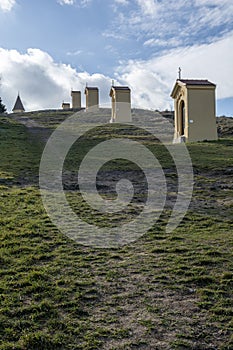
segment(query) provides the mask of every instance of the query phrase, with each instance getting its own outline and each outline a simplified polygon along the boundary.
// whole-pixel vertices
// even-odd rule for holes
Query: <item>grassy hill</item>
[[[70,112],[49,111],[29,113],[18,115],[0,116],[0,211],[1,244],[0,259],[1,273],[0,296],[1,301],[0,318],[0,350],[109,349],[212,349],[228,350],[233,348],[233,301],[233,262],[232,255],[233,235],[233,120],[229,118],[218,118],[218,125],[220,137],[219,142],[201,142],[188,145],[193,164],[195,179],[193,198],[188,211],[180,226],[170,235],[165,230],[171,207],[167,206],[156,224],[146,235],[130,245],[112,249],[97,249],[80,245],[62,235],[51,222],[43,207],[38,184],[38,174],[40,159],[46,141],[56,126],[69,116]],[[129,137],[142,142],[154,152],[163,166],[169,185],[168,197],[172,201],[174,188],[177,184],[176,172],[170,156],[156,140],[136,130],[126,129],[125,133],[116,127],[106,127],[94,136],[80,139],[83,154],[97,142],[112,137]],[[76,159],[75,145],[65,161],[65,186],[72,208],[83,217],[97,224],[106,223],[108,218],[104,215],[98,217],[84,203],[73,183],[72,175],[80,159]],[[116,171],[116,164],[110,163],[104,171]],[[119,220],[124,220],[127,213],[123,213]],[[125,164],[119,163],[123,172]]]

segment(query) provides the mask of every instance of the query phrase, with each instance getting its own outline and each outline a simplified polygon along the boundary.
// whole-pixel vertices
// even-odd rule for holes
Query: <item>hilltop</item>
[[[0,116],[0,142],[1,250],[0,254],[1,272],[1,299],[0,334],[2,341],[0,350],[39,350],[148,349],[177,349],[230,350],[233,345],[232,331],[233,269],[232,253],[233,209],[233,118],[218,118],[219,141],[194,143],[187,145],[192,160],[194,172],[194,188],[193,197],[188,211],[178,228],[170,234],[166,232],[165,228],[176,198],[177,184],[177,173],[171,157],[165,148],[153,137],[136,129],[107,126],[82,138],[70,151],[64,164],[63,184],[69,203],[77,215],[95,225],[109,225],[109,216],[91,210],[80,195],[75,176],[80,159],[98,142],[114,137],[125,137],[141,142],[155,154],[163,168],[168,185],[167,201],[163,213],[155,225],[141,238],[129,245],[108,249],[83,246],[67,238],[52,223],[43,206],[38,186],[39,164],[46,141],[56,127],[74,112],[70,111],[40,111],[13,115]],[[111,188],[101,183],[99,189],[103,196],[115,196],[110,182],[126,172],[134,180],[137,191],[134,205],[144,202],[146,194],[142,191],[140,170],[122,162],[110,162],[101,170]],[[117,225],[138,213],[131,207],[112,217],[112,224]],[[109,120],[110,110],[104,109],[100,119]],[[133,110],[134,115],[139,118],[143,110]]]
[[[44,126],[49,126],[47,127],[55,126],[62,122],[68,117],[77,112],[79,110],[70,110],[52,109],[50,110],[43,110],[35,111],[20,113],[11,113],[6,115],[10,118],[16,119],[18,118],[24,121],[24,118],[40,123]],[[220,137],[233,134],[233,117],[220,116],[216,118],[217,123],[218,131]],[[174,120],[174,111],[159,111],[157,110],[153,113],[161,113],[161,115],[169,120]],[[109,116],[111,116],[111,112],[110,109],[101,109],[109,112]],[[138,109],[132,109],[132,112],[135,113]],[[80,110],[84,111],[85,109]]]

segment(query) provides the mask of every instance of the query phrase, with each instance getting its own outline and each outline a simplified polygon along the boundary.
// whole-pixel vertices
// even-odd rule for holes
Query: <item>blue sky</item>
[[[19,91],[27,110],[47,108],[60,108],[62,101],[70,101],[70,88],[83,91],[86,83],[99,86],[102,105],[109,102],[109,91],[112,78],[118,84],[128,85],[132,90],[132,104],[137,107],[156,109],[172,109],[174,104],[169,94],[177,77],[178,66],[182,66],[182,78],[199,78],[208,79],[217,84],[217,114],[233,115],[233,0],[159,0],[17,0],[0,0],[0,72],[1,80],[0,95],[10,111]]]

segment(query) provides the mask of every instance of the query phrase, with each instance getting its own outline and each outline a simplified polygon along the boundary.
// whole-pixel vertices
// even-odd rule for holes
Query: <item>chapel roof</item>
[[[85,95],[86,93],[86,92],[90,90],[93,91],[98,91],[98,87],[92,87],[86,86],[85,89]]]
[[[23,104],[19,95],[20,94],[18,94],[15,104],[12,110],[14,111],[17,110],[21,110],[25,111]]]
[[[189,87],[193,86],[210,87],[216,87],[216,85],[208,80],[206,79],[177,79],[175,84],[171,93],[171,97],[175,98],[175,96],[177,92],[179,87],[183,85],[188,86],[186,87],[191,86]]]
[[[115,90],[123,90],[130,91],[130,88],[126,86],[113,86],[111,87]]]
[[[206,79],[178,79],[177,82],[179,82],[180,80],[180,82],[185,84],[186,85],[209,85],[214,86],[216,85]]]

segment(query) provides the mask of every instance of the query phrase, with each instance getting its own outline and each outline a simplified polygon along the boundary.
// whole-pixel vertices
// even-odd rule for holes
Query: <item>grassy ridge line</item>
[[[205,212],[205,215],[189,212],[178,229],[171,235],[167,235],[164,230],[167,219],[165,214],[151,231],[139,241],[130,246],[112,250],[97,250],[80,246],[62,236],[51,223],[43,208],[38,189],[32,185],[37,183],[38,165],[43,146],[35,137],[31,137],[26,128],[11,121],[3,120],[0,126],[1,156],[1,222],[1,251],[0,255],[1,275],[1,285],[0,289],[1,301],[0,326],[1,350],[16,349],[129,349],[137,348],[148,349],[231,349],[233,341],[230,337],[233,328],[232,319],[232,286],[233,280],[232,249],[232,231],[233,227],[231,217],[219,220]],[[219,143],[205,143],[190,145],[195,168],[202,184],[206,185],[208,181],[215,181],[212,170],[228,171],[232,160],[232,139],[220,141],[221,152],[216,153]],[[227,190],[220,187],[215,190],[215,196],[221,198]],[[195,195],[199,197],[209,195],[202,186]],[[83,210],[80,200],[75,200],[73,204],[77,211]],[[232,191],[228,188],[228,196],[232,199]]]

